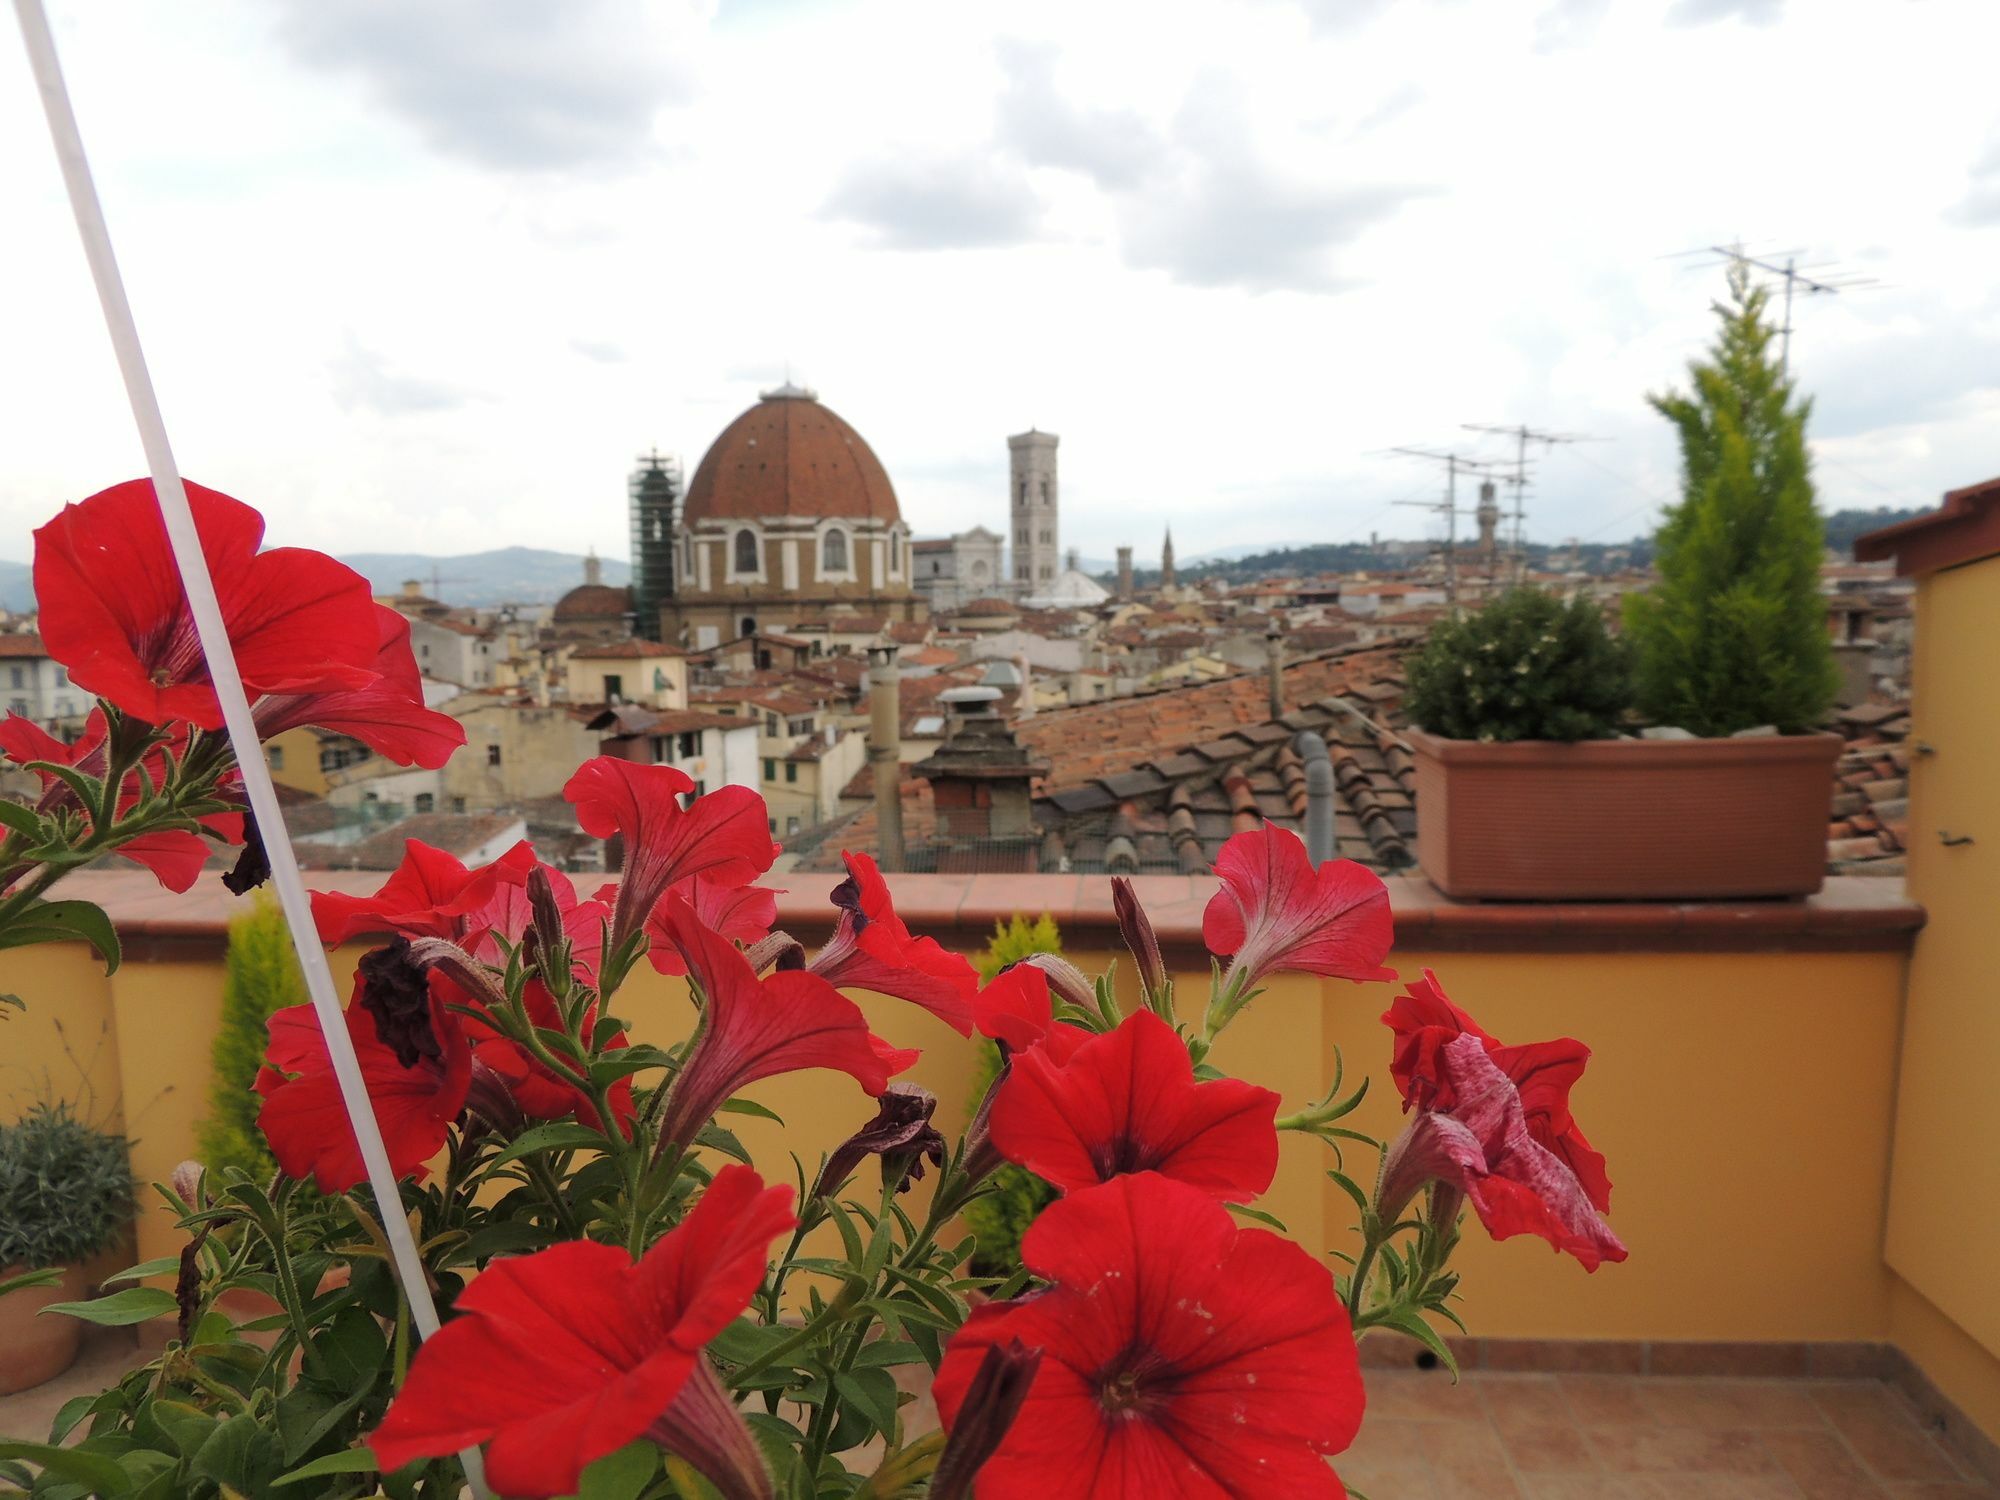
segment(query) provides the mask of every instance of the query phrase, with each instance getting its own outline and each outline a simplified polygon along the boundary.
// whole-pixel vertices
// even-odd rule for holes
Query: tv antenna
[[[1523,580],[1526,571],[1524,530],[1525,514],[1525,498],[1528,482],[1528,447],[1530,443],[1539,443],[1551,449],[1559,445],[1607,440],[1589,435],[1538,430],[1525,425],[1469,424],[1460,425],[1465,430],[1515,438],[1517,449],[1513,474],[1500,476],[1513,490],[1513,504],[1508,516],[1512,524],[1511,551],[1517,585]]]
[[[1781,380],[1789,379],[1789,344],[1793,329],[1793,307],[1795,294],[1801,290],[1808,296],[1835,295],[1841,292],[1881,284],[1880,278],[1837,271],[1818,276],[1806,274],[1811,271],[1826,271],[1834,262],[1820,262],[1800,267],[1800,251],[1771,252],[1768,258],[1750,255],[1741,241],[1728,245],[1713,245],[1681,253],[1685,255],[1716,255],[1747,272],[1754,270],[1782,281],[1784,287],[1780,371]]]
[[[1448,611],[1455,617],[1458,612],[1458,582],[1456,520],[1461,513],[1456,503],[1456,480],[1460,473],[1487,475],[1494,473],[1496,466],[1487,461],[1472,459],[1458,453],[1424,448],[1400,446],[1385,450],[1399,455],[1444,463],[1446,472],[1445,487],[1442,497],[1435,501],[1396,501],[1397,505],[1426,509],[1443,516],[1446,526],[1444,549],[1446,595]]]

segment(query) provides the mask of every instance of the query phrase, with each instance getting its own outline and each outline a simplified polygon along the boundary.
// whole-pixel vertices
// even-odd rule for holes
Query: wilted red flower
[[[488,908],[502,886],[525,887],[527,873],[536,864],[533,848],[523,840],[492,863],[474,872],[448,853],[413,839],[406,842],[403,861],[372,897],[358,897],[336,892],[312,892],[313,915],[322,941],[331,946],[364,934],[391,933],[411,937],[440,937],[470,945],[493,925]],[[524,888],[521,909],[527,911]]]
[[[1225,1207],[1198,1190],[1153,1173],[1140,1173],[1072,1194],[1045,1209],[1023,1239],[1022,1257],[1033,1273],[1054,1283],[1045,1292],[979,1307],[950,1343],[933,1388],[941,1419],[952,1430],[987,1349],[1017,1340],[1044,1355],[1018,1417],[977,1481],[979,1500],[1150,1500],[1161,1496],[1320,1497],[1343,1500],[1346,1491],[1324,1457],[1344,1450],[1358,1430],[1365,1400],[1350,1323],[1329,1271],[1295,1243],[1262,1229],[1238,1229]]]
[[[780,971],[760,979],[740,952],[725,938],[706,929],[684,898],[668,897],[663,925],[705,998],[698,1032],[670,1086],[659,1127],[663,1147],[685,1147],[727,1099],[757,1079],[810,1068],[826,1068],[850,1074],[870,1096],[880,1096],[893,1076],[916,1062],[917,1051],[894,1049],[870,1032],[860,1010],[821,977],[802,971]]]
[[[768,937],[776,920],[776,891],[762,886],[724,884],[706,875],[683,882],[673,889],[687,899],[704,925],[728,939],[752,946]],[[669,975],[685,974],[685,965],[667,933],[661,916],[665,901],[655,903],[645,927],[649,938],[648,957],[656,971]]]
[[[100,781],[108,769],[105,751],[106,722],[102,711],[93,709],[78,740],[67,745],[24,717],[12,713],[0,722],[0,753],[20,765],[38,761],[74,768]],[[196,834],[183,830],[163,830],[124,841],[112,851],[149,869],[166,889],[179,893],[190,888],[206,863],[210,847]],[[37,773],[43,790],[36,807],[42,813],[64,806],[88,814],[70,784],[47,770]],[[241,815],[230,814],[203,820],[219,838],[240,837]],[[120,788],[118,813],[122,816],[139,798],[136,772]],[[158,756],[149,757],[148,769],[157,784],[166,768]]]
[[[1214,868],[1223,885],[1204,909],[1204,944],[1216,955],[1232,956],[1225,992],[1242,995],[1272,972],[1301,972],[1360,981],[1394,980],[1396,971],[1381,966],[1394,941],[1388,892],[1379,877],[1352,860],[1332,860],[1314,869],[1301,839],[1291,832],[1267,825],[1231,837],[1219,852]]]
[[[1574,1172],[1561,1159],[1534,1140],[1527,1127],[1519,1093],[1476,1035],[1462,1034],[1436,1052],[1436,1067],[1453,1101],[1451,1113],[1422,1109],[1384,1156],[1376,1211],[1390,1223],[1428,1182],[1437,1182],[1441,1193],[1467,1197],[1495,1240],[1531,1232],[1572,1255],[1590,1272],[1602,1262],[1626,1260],[1627,1250],[1594,1208]],[[1457,1213],[1455,1196],[1435,1205],[1434,1218],[1448,1223]]]
[[[1280,1096],[1235,1078],[1196,1082],[1188,1050],[1173,1028],[1151,1011],[1137,1011],[1109,1033],[1084,1040],[1064,1064],[1055,1064],[1040,1047],[1013,1056],[1009,1076],[999,1087],[988,1124],[993,1142],[1004,1156],[1067,1192],[1126,1174],[1154,1171],[1227,1201],[1247,1202],[1269,1188],[1277,1167],[1278,1143],[1274,1122]]]
[[[1000,1043],[1009,1054],[1015,1054],[1042,1045],[1056,1064],[1064,1063],[1091,1034],[1079,1027],[1054,1021],[1050,986],[1046,972],[1034,965],[1021,963],[1009,966],[976,993],[972,1004],[978,1032]]]
[[[1396,1033],[1392,1072],[1406,1107],[1452,1112],[1457,1104],[1451,1085],[1438,1057],[1444,1047],[1460,1034],[1478,1037],[1497,1066],[1516,1085],[1531,1137],[1570,1166],[1598,1211],[1609,1212],[1611,1188],[1603,1155],[1592,1148],[1576,1125],[1569,1108],[1569,1094],[1591,1055],[1588,1047],[1574,1039],[1508,1046],[1494,1039],[1443,993],[1434,973],[1426,969],[1420,982],[1408,984],[1381,1019]]]
[[[836,1193],[869,1155],[881,1157],[884,1184],[901,1193],[923,1176],[925,1158],[942,1167],[946,1152],[943,1135],[931,1124],[937,1101],[931,1092],[911,1083],[891,1083],[878,1098],[878,1115],[835,1149],[827,1159],[810,1196],[816,1198]]]
[[[642,927],[671,886],[704,874],[719,885],[743,885],[770,868],[779,847],[769,838],[768,813],[760,795],[746,787],[724,786],[682,805],[681,796],[695,793],[694,780],[670,766],[644,765],[600,755],[583,763],[564,786],[563,795],[574,805],[580,827],[594,838],[622,840],[623,858],[611,934],[613,952]]]
[[[363,685],[314,692],[265,695],[253,703],[253,718],[260,739],[267,739],[292,728],[309,725],[347,735],[397,763],[437,769],[466,741],[464,726],[455,718],[425,707],[421,678],[411,649],[409,620],[395,609],[374,604],[377,646],[370,668],[373,677]]]
[[[218,730],[222,720],[150,478],[122,483],[70,506],[35,532],[34,583],[44,644],[77,685],[152,724],[181,720]],[[300,549],[259,550],[264,520],[254,509],[220,493],[189,482],[187,493],[244,687],[250,696],[362,689],[373,679],[379,636],[369,584],[361,575],[322,553]]]
[[[808,968],[839,988],[862,989],[905,1000],[922,1007],[965,1036],[972,1034],[972,997],[978,986],[977,974],[966,959],[941,947],[934,939],[914,937],[895,912],[888,888],[874,860],[865,854],[842,851],[848,874],[830,897],[841,913],[834,935],[815,957]]]
[[[585,1466],[640,1436],[675,1402],[707,1343],[747,1307],[765,1273],[771,1241],[794,1226],[790,1187],[767,1188],[752,1168],[723,1167],[688,1216],[633,1265],[623,1251],[592,1241],[571,1241],[528,1256],[496,1260],[459,1296],[452,1321],[419,1348],[406,1382],[368,1442],[384,1471],[485,1442],[488,1476],[495,1490],[513,1497],[549,1497],[574,1493]]]
[[[427,992],[411,1007],[404,996],[395,997],[400,1020],[387,1023],[370,1006],[370,977],[360,971],[345,1019],[392,1166],[398,1176],[423,1176],[424,1164],[444,1146],[449,1128],[465,1106],[473,1056],[464,1033],[435,990]],[[268,1021],[270,1043],[255,1086],[265,1100],[257,1120],[279,1165],[295,1179],[311,1175],[322,1193],[340,1193],[366,1180],[366,1171],[315,1011],[310,1004],[279,1010]],[[378,1010],[391,998],[377,994]]]

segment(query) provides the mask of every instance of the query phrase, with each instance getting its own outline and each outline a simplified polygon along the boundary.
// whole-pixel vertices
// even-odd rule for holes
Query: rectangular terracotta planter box
[[[1443,739],[1412,728],[1405,735],[1415,757],[1418,862],[1433,883],[1453,897],[1571,901],[1805,896],[1823,884],[1835,762],[1844,743],[1834,734],[1715,739],[1488,743]]]

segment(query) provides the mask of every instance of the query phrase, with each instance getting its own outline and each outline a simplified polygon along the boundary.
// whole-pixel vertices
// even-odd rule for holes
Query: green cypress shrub
[[[1451,739],[1503,742],[1526,740],[1576,741],[1610,736],[1630,701],[1630,667],[1623,645],[1609,633],[1599,606],[1584,597],[1566,603],[1539,589],[1520,587],[1508,591],[1477,612],[1438,624],[1407,664],[1407,716],[1429,732]]]
[[[1811,408],[1771,359],[1767,298],[1739,264],[1729,274],[1729,302],[1714,305],[1720,328],[1707,360],[1690,363],[1691,392],[1649,396],[1650,402],[1678,431],[1683,467],[1683,498],[1668,511],[1656,535],[1658,585],[1626,600],[1626,633],[1634,645],[1638,707],[1649,719],[1709,737],[1767,724],[1791,734],[1819,726],[1839,689],[1818,581],[1825,532],[1817,509],[1804,433]]]
[[[978,1242],[971,1268],[979,1275],[1007,1277],[1019,1269],[1021,1238],[1043,1208],[1057,1196],[1044,1179],[1010,1163],[994,1172],[988,1192],[968,1206],[964,1215]],[[1052,918],[1047,913],[1032,921],[1018,915],[997,925],[986,949],[972,960],[984,984],[1008,965],[1035,953],[1061,953],[1060,931]],[[999,1053],[991,1040],[981,1040],[970,1107],[975,1112],[999,1072]]]
[[[267,1021],[276,1011],[308,1000],[282,910],[261,896],[253,908],[230,923],[220,1026],[212,1047],[209,1113],[199,1129],[202,1162],[215,1174],[228,1166],[241,1167],[254,1178],[267,1179],[277,1170],[255,1121],[262,1102],[253,1085],[268,1044]]]

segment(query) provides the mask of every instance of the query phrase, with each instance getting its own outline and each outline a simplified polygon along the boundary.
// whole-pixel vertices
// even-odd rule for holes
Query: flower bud
[[[1041,1349],[1030,1349],[1017,1338],[1004,1345],[996,1343],[988,1347],[971,1381],[956,1416],[929,1492],[931,1500],[963,1500],[970,1495],[977,1472],[1002,1444],[1032,1386],[1043,1357]]]
[[[697,1354],[693,1371],[665,1413],[648,1428],[646,1436],[699,1472],[724,1500],[772,1500],[774,1492],[770,1473],[753,1434],[721,1383],[706,1354]]]
[[[1094,1014],[1098,1006],[1095,987],[1083,972],[1060,955],[1039,953],[1023,958],[1020,963],[1039,969],[1045,975],[1051,991],[1066,1003]]]
[[[203,1183],[206,1171],[204,1164],[195,1160],[184,1160],[173,1169],[170,1178],[170,1184],[175,1194],[192,1209],[198,1211],[204,1207]]]
[[[567,936],[563,914],[547,869],[538,863],[529,872],[526,883],[526,894],[530,911],[530,924],[523,938],[524,958],[535,966],[553,993],[560,995],[567,990]]]
[[[1123,877],[1114,877],[1111,882],[1114,908],[1121,935],[1136,964],[1142,988],[1149,1000],[1164,994],[1167,977],[1157,938],[1129,880]]]
[[[823,1169],[811,1196],[822,1197],[834,1194],[869,1154],[881,1156],[884,1186],[900,1193],[922,1177],[925,1157],[942,1166],[945,1150],[943,1137],[930,1123],[938,1101],[929,1091],[910,1083],[891,1084],[878,1099],[878,1116],[835,1149]]]
[[[783,932],[772,932],[745,950],[744,955],[754,973],[761,974],[768,968],[775,968],[780,971],[792,971],[805,969],[804,947],[796,939]]]

